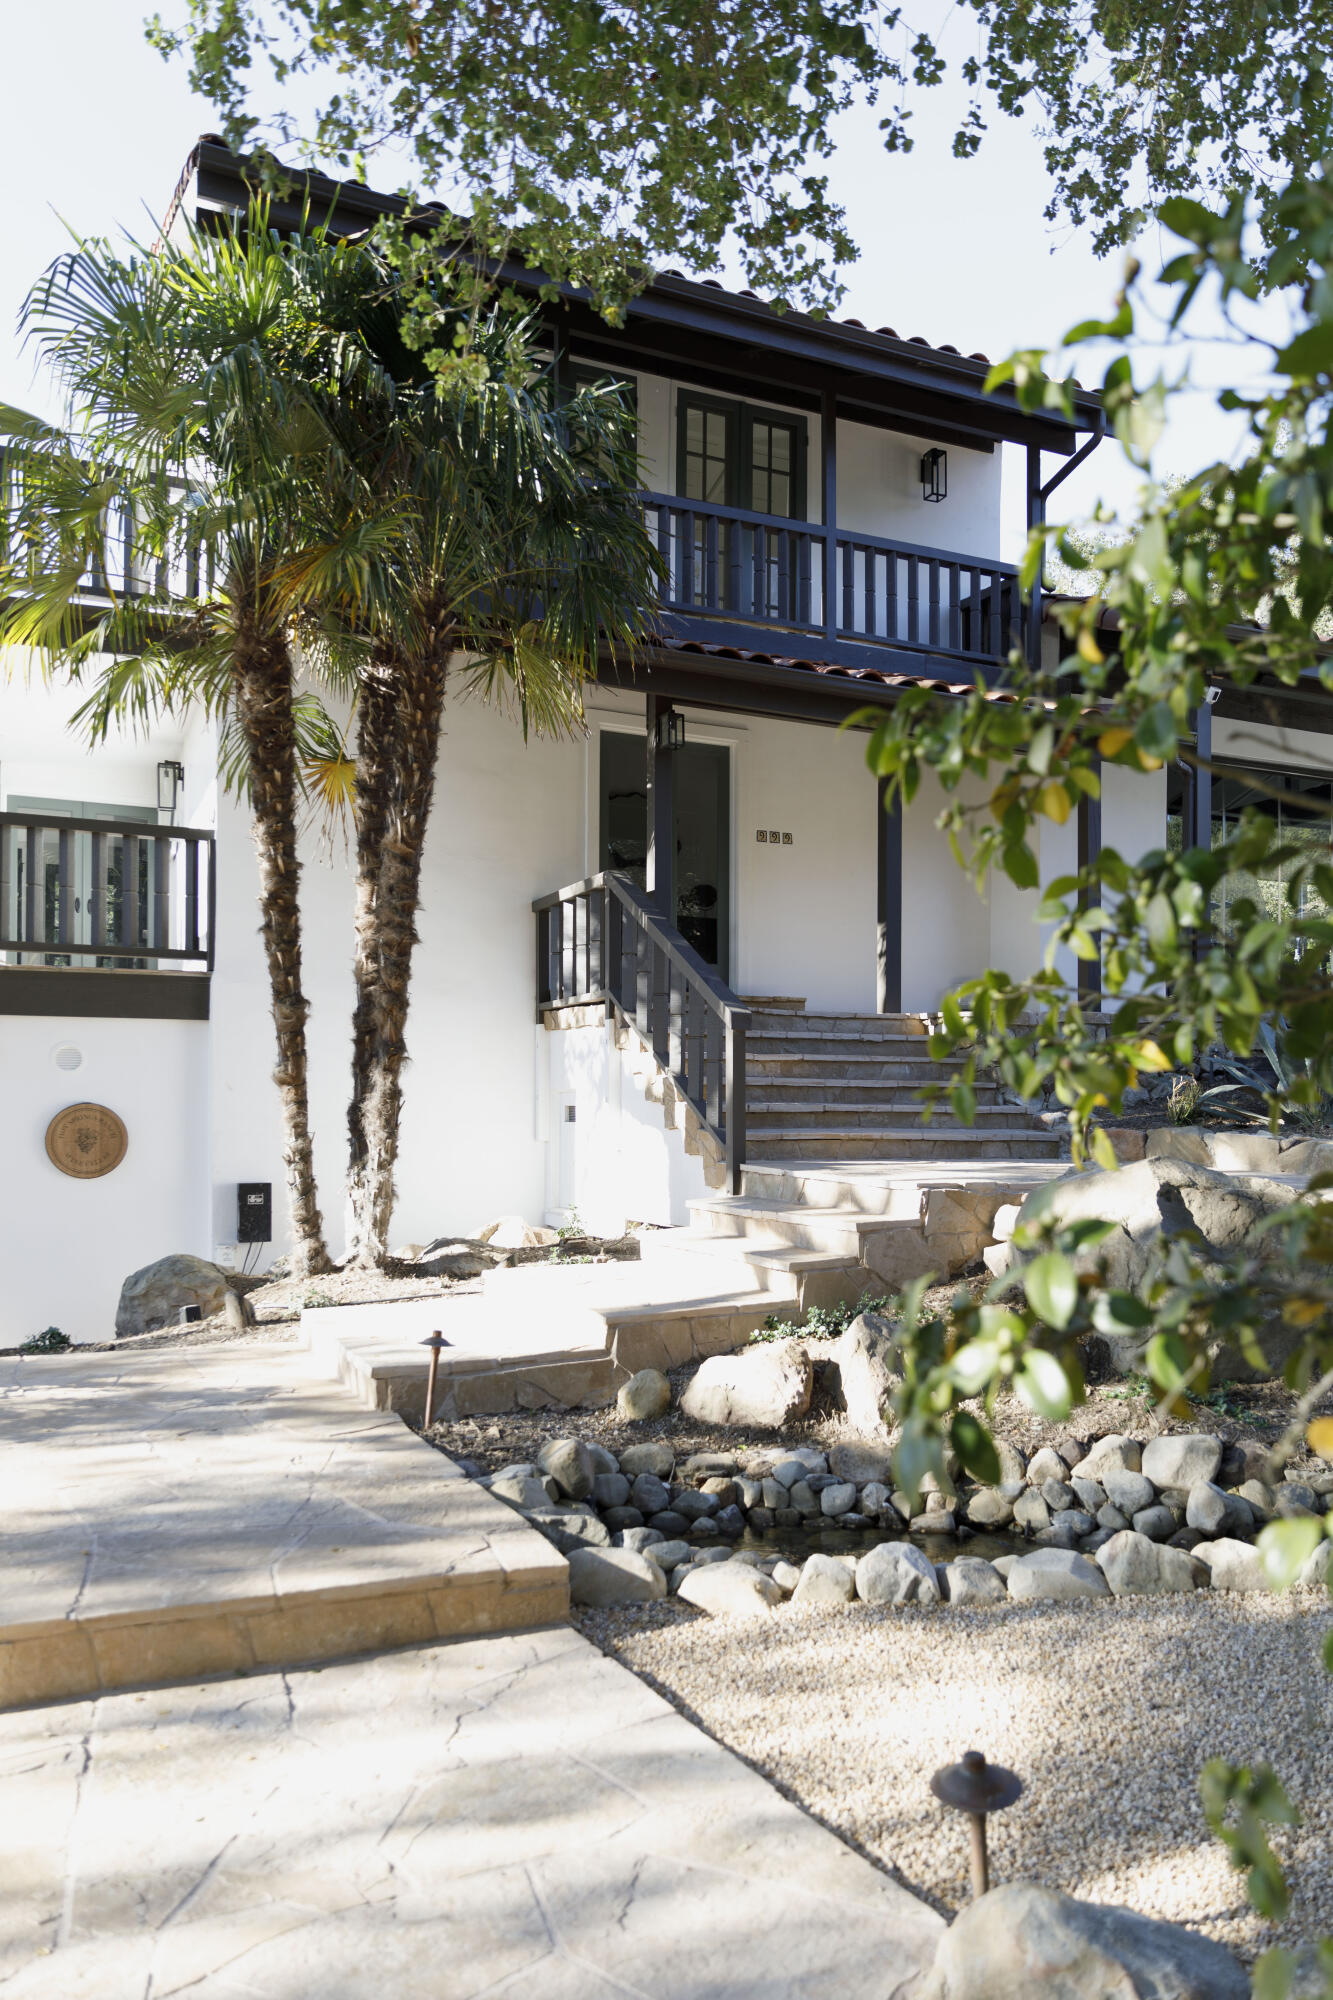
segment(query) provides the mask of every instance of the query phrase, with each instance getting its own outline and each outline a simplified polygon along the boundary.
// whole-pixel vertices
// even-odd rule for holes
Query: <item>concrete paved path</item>
[[[356,1409],[338,1387],[311,1381],[308,1358],[297,1349],[246,1343],[234,1347],[0,1360],[0,1708],[123,1686],[316,1660],[458,1634],[521,1629],[561,1618],[568,1606],[567,1564],[548,1541],[389,1415]]]
[[[0,1716],[0,1996],[12,2000],[456,2000],[909,2000],[934,1952],[942,1920],[803,1813],[619,1665],[567,1628],[428,1646],[334,1666],[84,1701]],[[842,1726],[812,1714],[811,1728]]]

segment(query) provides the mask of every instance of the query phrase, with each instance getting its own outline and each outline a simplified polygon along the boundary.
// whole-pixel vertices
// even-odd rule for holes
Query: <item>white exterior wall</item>
[[[685,1220],[688,1201],[707,1194],[701,1157],[685,1154],[681,1132],[667,1132],[662,1105],[647,1099],[630,1053],[617,1050],[609,1021],[592,1026],[539,1033],[539,1059],[546,1073],[549,1143],[545,1218],[558,1223],[576,1213],[582,1225],[596,1235],[619,1235],[631,1221],[665,1226]]]
[[[1279,728],[1273,726],[1226,719],[1214,719],[1212,731],[1212,755],[1218,761],[1230,759],[1240,764],[1282,765],[1294,770],[1324,771],[1333,769],[1333,736],[1311,731]]]

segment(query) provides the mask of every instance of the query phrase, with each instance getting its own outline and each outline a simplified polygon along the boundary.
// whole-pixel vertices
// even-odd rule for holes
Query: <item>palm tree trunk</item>
[[[386,816],[373,899],[374,961],[370,1004],[373,1016],[372,1039],[359,1102],[354,1098],[350,1117],[364,1144],[364,1162],[349,1191],[349,1261],[364,1266],[380,1265],[386,1256],[393,1210],[402,1100],[402,1070],[407,1054],[405,1036],[424,844],[433,796],[450,643],[442,638],[426,657],[400,665],[396,691],[397,722],[390,805]]]
[[[237,717],[248,749],[254,839],[259,868],[261,928],[268,970],[278,1058],[273,1080],[278,1084],[284,1131],[284,1150],[293,1234],[293,1275],[304,1276],[331,1270],[316,1189],[309,1118],[306,1025],[309,1008],[302,989],[296,766],[292,710],[292,665],[284,637],[262,630],[257,623],[238,631],[234,661]]]
[[[397,761],[401,676],[393,660],[376,655],[371,660],[359,688],[356,780],[353,812],[356,848],[354,935],[354,1007],[352,1023],[352,1086],[348,1112],[349,1156],[346,1189],[346,1234],[350,1251],[356,1257],[360,1240],[359,1218],[367,1207],[370,1145],[365,1118],[377,1045],[380,949],[378,912],[380,871]]]

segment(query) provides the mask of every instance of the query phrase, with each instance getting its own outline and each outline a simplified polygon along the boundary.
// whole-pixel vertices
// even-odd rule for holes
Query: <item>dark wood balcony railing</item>
[[[728,1192],[739,1193],[745,1145],[745,1041],[750,1011],[624,874],[608,871],[535,900],[538,1019],[549,1007],[609,1002],[649,1042],[655,1058],[724,1150]]]
[[[16,965],[96,967],[104,969],[211,971],[213,962],[214,836],[209,831],[126,821],[0,812],[0,957]]]
[[[827,532],[822,526],[650,493],[643,498],[649,530],[667,569],[665,608],[689,616],[734,619],[785,631],[954,656],[971,661],[999,661],[1023,643],[1027,615],[1015,566],[851,531],[835,535],[836,598],[830,620],[826,608]]]

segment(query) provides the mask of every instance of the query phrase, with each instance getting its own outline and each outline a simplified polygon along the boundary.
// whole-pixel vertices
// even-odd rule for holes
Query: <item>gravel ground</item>
[[[735,1626],[674,1604],[575,1613],[580,1628],[813,1814],[948,1915],[968,1900],[966,1827],[928,1792],[930,1774],[974,1747],[1021,1774],[1025,1796],[990,1822],[993,1881],[1035,1877],[1072,1894],[1195,1926],[1250,1960],[1265,1947],[1333,1934],[1333,1683],[1319,1657],[1333,1614],[1325,1593],[1303,1588],[1280,1597],[1223,1594],[968,1610],[854,1607],[832,1612],[784,1607],[765,1619]],[[1242,1763],[1272,1762],[1303,1814],[1301,1827],[1274,1835],[1295,1889],[1289,1919],[1275,1927],[1250,1911],[1241,1878],[1202,1818],[1197,1773],[1211,1755]]]

